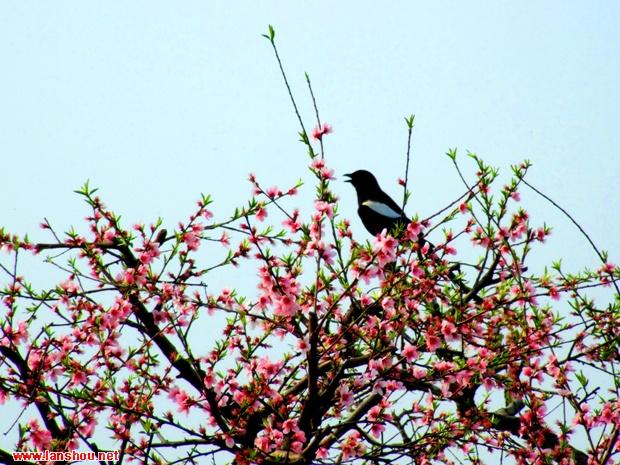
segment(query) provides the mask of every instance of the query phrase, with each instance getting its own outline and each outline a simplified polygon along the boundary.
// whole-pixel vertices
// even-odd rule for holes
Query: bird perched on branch
[[[402,227],[410,223],[410,221],[403,211],[393,199],[381,189],[374,175],[368,171],[364,170],[359,170],[343,176],[350,178],[345,181],[351,183],[356,190],[358,202],[358,214],[363,224],[370,234],[375,235],[379,234],[384,228],[392,234],[398,225]]]
[[[404,228],[411,222],[402,209],[392,198],[381,189],[374,175],[367,170],[359,170],[343,175],[348,178],[345,182],[351,183],[356,190],[358,203],[358,214],[364,226],[371,235],[378,235],[384,228],[393,235],[399,228]],[[450,280],[460,287],[462,292],[470,296],[475,302],[479,303],[483,300],[475,293],[470,293],[471,290],[454,271],[459,269],[458,265],[450,268],[447,273]],[[433,254],[436,249],[434,245],[425,239],[422,233],[419,233],[417,242],[419,247],[418,254],[424,245],[428,245],[427,252]]]

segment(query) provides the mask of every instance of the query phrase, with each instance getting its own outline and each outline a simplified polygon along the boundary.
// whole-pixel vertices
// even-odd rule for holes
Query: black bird
[[[368,232],[373,235],[377,235],[384,229],[393,234],[400,227],[404,227],[411,222],[402,209],[392,198],[381,189],[374,175],[367,170],[358,170],[352,173],[343,175],[350,178],[344,182],[350,182],[356,190],[358,202],[358,214]],[[482,303],[482,298],[472,291],[455,272],[459,270],[458,265],[449,269],[447,274],[450,280],[460,287],[464,295],[469,295],[476,303]],[[433,254],[436,250],[434,245],[425,239],[423,233],[418,233],[418,256],[423,245],[428,244],[428,253]]]
[[[377,235],[384,229],[393,234],[399,224],[402,228],[411,222],[403,211],[393,199],[381,189],[374,175],[368,171],[364,170],[359,170],[352,173],[343,175],[350,178],[344,182],[350,182],[356,190],[358,202],[358,214],[363,224],[370,234]]]

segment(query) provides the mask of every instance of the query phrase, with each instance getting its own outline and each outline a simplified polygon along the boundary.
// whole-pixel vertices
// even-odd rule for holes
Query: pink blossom
[[[160,251],[157,243],[151,242],[147,242],[144,246],[138,258],[141,263],[147,265],[153,262],[155,258],[160,257]]]
[[[381,233],[376,236],[374,245],[373,246],[373,251],[377,256],[379,267],[383,268],[388,263],[395,261],[396,257],[396,249],[398,242],[393,237],[389,235],[385,229]]]
[[[377,405],[374,405],[368,412],[368,417],[370,421],[375,421],[379,419],[382,410],[381,406]]]
[[[258,221],[262,222],[266,218],[268,214],[266,209],[262,207],[260,207],[256,213],[256,217]]]
[[[419,279],[423,278],[425,275],[424,269],[423,268],[419,266],[419,260],[415,260],[410,263],[410,271],[411,275]]]
[[[278,374],[282,368],[284,362],[281,360],[276,361],[272,361],[267,357],[262,357],[257,360],[256,368],[256,372],[263,377],[267,379],[272,378]]]
[[[412,374],[414,378],[418,379],[422,379],[423,378],[427,375],[427,371],[421,367],[417,366],[415,366],[412,370]]]
[[[456,373],[455,378],[457,383],[463,388],[469,387],[471,383],[471,380],[474,374],[474,372],[469,370],[461,370]]]
[[[599,270],[600,273],[606,273],[613,274],[617,267],[614,263],[608,262],[604,264]]]
[[[352,272],[355,278],[361,279],[367,284],[374,278],[382,275],[382,271],[380,267],[371,265],[362,260],[357,260],[353,262]]]
[[[303,353],[306,354],[309,348],[309,342],[307,338],[303,338],[298,340],[297,345],[298,350]]]
[[[441,346],[441,342],[440,338],[434,335],[428,334],[426,334],[425,338],[427,349],[432,352],[436,351],[435,350]]]
[[[59,284],[59,286],[65,293],[70,294],[74,294],[78,292],[79,288],[76,282],[72,279],[67,279],[69,280],[64,281]]]
[[[50,444],[52,440],[52,436],[50,432],[46,429],[41,427],[36,419],[33,419],[28,422],[32,442],[36,449],[41,450],[48,449]]]
[[[222,245],[226,247],[228,247],[230,246],[230,242],[228,233],[225,231],[223,231],[221,236],[219,240]]]
[[[71,383],[75,385],[81,384],[85,384],[88,380],[86,370],[75,361],[72,365],[73,372],[71,378]]]
[[[418,236],[422,231],[423,227],[420,223],[416,221],[412,221],[412,222],[408,224],[406,231],[406,238],[411,241],[416,241],[418,240]]]
[[[293,419],[286,419],[282,424],[282,430],[284,434],[288,434],[292,432],[296,432],[299,431],[299,428],[296,421]]]
[[[434,363],[433,366],[434,369],[440,372],[448,372],[454,369],[454,363],[446,360],[441,360]]]
[[[332,204],[329,203],[325,201],[315,201],[315,209],[323,215],[327,216],[330,219],[334,218],[333,217],[333,211]]]
[[[386,428],[384,424],[379,422],[376,422],[372,424],[371,429],[371,434],[375,437],[380,437],[380,435],[384,432]]]
[[[292,296],[288,294],[281,296],[277,299],[274,311],[274,314],[277,315],[290,317],[294,316],[299,309],[299,305],[297,304],[296,299]]]
[[[121,297],[116,297],[115,302],[109,310],[102,315],[101,320],[102,327],[112,330],[116,328],[125,321],[125,319],[133,312],[133,307],[130,302]]]
[[[319,448],[316,453],[316,457],[320,459],[322,459],[327,458],[328,454],[328,450],[327,449],[323,447],[319,447]]]
[[[343,458],[347,459],[352,457],[356,457],[362,454],[366,451],[366,446],[361,440],[361,433],[358,431],[353,431],[347,438],[344,443],[342,447]]]
[[[403,350],[402,349],[402,354],[405,358],[409,364],[410,363],[414,361],[413,360],[417,358],[418,356],[417,348],[414,346],[410,344],[406,344]]]
[[[540,227],[542,228],[538,228],[535,233],[536,239],[540,242],[545,242],[545,238],[547,235],[544,228]]]
[[[260,436],[256,438],[254,443],[257,448],[263,452],[267,453],[271,451],[274,447],[271,443],[268,437],[264,436]]]
[[[215,382],[215,374],[211,371],[206,373],[203,380],[206,387],[211,388],[214,386]]]
[[[270,296],[266,294],[261,294],[259,297],[257,304],[256,304],[259,309],[263,310],[272,304],[272,300]]]
[[[200,243],[200,235],[193,231],[190,231],[185,233],[182,238],[183,242],[187,245],[188,249],[191,250],[195,251],[199,249]]]
[[[496,383],[494,379],[489,377],[484,377],[482,381],[482,384],[485,389],[485,390],[490,391],[494,388],[496,387]]]
[[[273,187],[268,188],[266,192],[267,197],[268,197],[271,199],[282,195],[282,192],[275,186],[271,186]]]
[[[227,288],[223,288],[220,293],[220,294],[217,298],[218,303],[220,303],[225,306],[228,307],[232,307],[234,304],[234,291],[231,289]]]
[[[444,337],[448,341],[455,341],[459,340],[459,334],[455,325],[451,322],[447,320],[443,320],[441,324],[441,331]]]
[[[295,233],[301,229],[302,224],[300,220],[299,219],[299,210],[295,209],[292,216],[291,217],[284,220],[282,224],[286,227],[293,233]]]
[[[444,248],[445,253],[448,255],[456,255],[457,251],[454,247],[446,245]]]
[[[440,389],[443,396],[447,398],[450,398],[452,394],[451,385],[451,384],[448,379],[444,379],[441,384]]]
[[[339,397],[339,403],[341,408],[345,409],[351,405],[352,405],[354,398],[353,393],[349,389],[347,385],[342,384],[337,390],[337,394]]]
[[[525,305],[525,303],[529,303],[533,305],[537,304],[536,292],[534,286],[530,280],[524,280],[522,286],[516,285],[511,288],[511,292],[516,299],[516,301],[522,305]]]
[[[316,141],[321,140],[324,135],[329,134],[333,132],[332,126],[327,123],[323,123],[318,125],[313,129],[312,136]]]
[[[189,412],[189,408],[192,404],[192,400],[188,393],[177,387],[173,387],[169,392],[169,398],[173,400],[179,407],[180,411],[187,414]]]
[[[28,335],[27,326],[26,322],[22,321],[15,326],[6,325],[2,328],[5,335],[5,337],[0,341],[0,345],[7,346],[11,344],[15,344],[16,345],[22,342],[26,342],[28,339]]]
[[[88,416],[90,417],[85,418],[84,423],[78,428],[81,434],[85,436],[86,437],[92,437],[94,431],[97,424],[97,420],[93,417]]]
[[[554,300],[560,300],[560,294],[557,288],[552,286],[552,287],[549,288],[548,293],[550,297]]]
[[[319,177],[324,180],[331,180],[335,179],[334,172],[334,170],[326,167],[319,171]]]
[[[107,229],[103,234],[103,240],[106,242],[110,243],[114,242],[114,239],[118,236],[117,232],[113,229]]]

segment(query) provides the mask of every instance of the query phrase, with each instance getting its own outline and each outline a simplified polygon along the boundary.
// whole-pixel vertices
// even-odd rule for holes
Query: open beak
[[[349,178],[351,178],[351,174],[345,174],[342,176],[347,177],[350,179],[345,179],[344,183],[345,182],[351,183],[352,181],[353,180]]]

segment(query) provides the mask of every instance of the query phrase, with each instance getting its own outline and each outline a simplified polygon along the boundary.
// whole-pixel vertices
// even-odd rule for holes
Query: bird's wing
[[[383,216],[390,218],[401,218],[403,215],[386,204],[380,201],[367,200],[361,203],[375,212]]]

